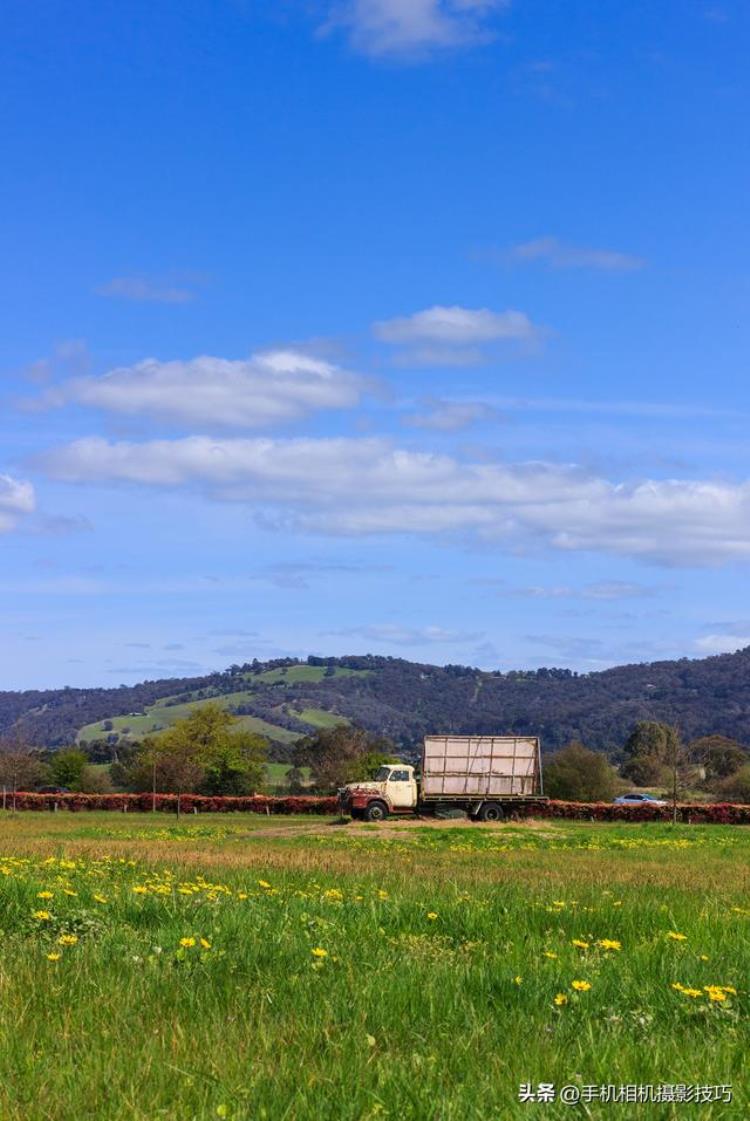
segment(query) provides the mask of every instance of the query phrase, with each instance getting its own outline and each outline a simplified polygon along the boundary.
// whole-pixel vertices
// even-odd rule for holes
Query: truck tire
[[[388,807],[384,801],[376,800],[368,804],[364,811],[363,816],[366,821],[371,822],[378,822],[387,819],[389,812]]]
[[[477,815],[477,819],[482,822],[498,822],[503,820],[505,815],[503,808],[499,803],[491,802],[485,802],[480,808]]]

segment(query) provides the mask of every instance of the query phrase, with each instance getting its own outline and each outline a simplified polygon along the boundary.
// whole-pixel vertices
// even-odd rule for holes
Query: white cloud
[[[35,508],[35,495],[33,487],[29,482],[17,480],[6,474],[0,474],[0,533],[8,532],[16,528],[18,523],[24,516],[32,513]]]
[[[154,281],[144,277],[132,276],[128,277],[116,277],[95,289],[98,295],[123,299],[138,302],[150,302],[170,304],[183,304],[192,301],[195,297],[195,293],[189,288],[172,285]]]
[[[457,533],[462,540],[476,536],[498,547],[517,549],[535,543],[565,550],[612,553],[669,565],[704,565],[750,560],[750,482],[735,483],[686,480],[649,480],[637,483],[616,483],[573,466],[547,463],[472,463],[441,455],[400,449],[379,438],[297,439],[216,439],[193,435],[182,439],[111,443],[99,438],[85,438],[47,454],[41,463],[53,477],[72,482],[105,481],[199,488],[217,499],[250,503],[272,523],[328,535]]]
[[[372,327],[376,337],[385,342],[397,344],[427,343],[455,345],[478,344],[502,340],[529,341],[536,337],[538,330],[525,313],[514,310],[495,312],[485,308],[471,309],[458,306],[441,306],[437,305],[411,315],[377,322]]]
[[[443,431],[457,431],[482,421],[489,421],[497,419],[498,413],[496,409],[484,402],[438,400],[426,402],[426,411],[409,415],[404,418],[404,423],[412,427]]]
[[[716,633],[718,634],[708,634],[697,639],[694,644],[696,649],[706,655],[713,655],[727,653],[733,653],[750,645],[750,634],[741,635]]]
[[[577,269],[584,268],[607,271],[632,271],[643,267],[645,263],[643,258],[621,252],[566,244],[556,237],[548,236],[535,239],[513,247],[502,255],[511,260],[524,262],[533,261],[544,261],[553,268],[562,269]]]
[[[323,31],[342,28],[348,33],[351,44],[357,51],[376,56],[423,56],[437,51],[485,42],[493,37],[487,19],[495,12],[507,6],[509,0],[340,0],[330,5],[328,18]]]
[[[45,404],[60,405],[70,401],[126,415],[155,417],[192,425],[255,428],[297,419],[317,410],[352,407],[357,403],[365,384],[363,379],[321,359],[290,349],[258,353],[245,360],[234,361],[208,356],[165,362],[150,358],[128,367],[117,368],[100,377],[75,378],[46,393]]]
[[[600,601],[615,601],[649,596],[654,594],[655,589],[636,583],[621,581],[603,581],[589,584],[579,588],[566,585],[552,586],[531,586],[515,590],[510,594],[533,599],[584,599]]]
[[[452,644],[460,644],[477,641],[483,637],[482,633],[451,630],[438,626],[429,626],[417,628],[408,627],[403,625],[386,623],[349,628],[332,633],[355,636],[380,644],[388,646],[397,645],[410,646]]]

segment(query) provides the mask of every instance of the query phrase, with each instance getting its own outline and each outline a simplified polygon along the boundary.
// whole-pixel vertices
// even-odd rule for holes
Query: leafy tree
[[[112,793],[114,788],[107,769],[87,765],[82,772],[79,788],[82,793],[93,794],[99,794]]]
[[[638,721],[626,741],[624,749],[626,760],[621,769],[623,776],[629,779],[637,785],[644,786],[661,780],[664,776],[665,768],[673,768],[678,755],[680,746],[679,735],[675,727],[654,721]]]
[[[392,741],[380,736],[374,736],[363,729],[343,724],[331,728],[323,729],[299,742],[294,751],[294,763],[296,767],[309,766],[315,786],[320,790],[331,791],[349,782],[367,780],[380,765],[393,759],[395,750]]]
[[[724,779],[716,785],[715,792],[718,799],[722,801],[750,803],[750,764],[746,764],[733,774]]]
[[[582,744],[574,741],[552,756],[544,767],[544,791],[552,798],[583,802],[611,800],[617,787],[617,774],[604,755],[587,748]]]
[[[189,715],[162,733],[145,738],[132,765],[126,772],[128,784],[138,790],[156,789],[168,793],[195,792],[226,795],[240,795],[254,792],[262,783],[267,746],[263,738],[238,727],[239,720],[215,702],[194,708]],[[117,779],[123,777],[118,770]]]
[[[694,740],[690,743],[688,750],[691,761],[704,767],[707,780],[723,779],[733,774],[749,761],[747,748],[730,738],[719,735],[707,735]]]
[[[84,771],[88,764],[88,759],[85,753],[77,748],[69,748],[57,752],[53,755],[50,764],[50,774],[53,784],[66,787],[74,791],[80,791],[83,778]]]

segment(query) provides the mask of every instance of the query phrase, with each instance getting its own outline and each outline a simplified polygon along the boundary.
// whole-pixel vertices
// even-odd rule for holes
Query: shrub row
[[[272,814],[331,814],[337,811],[337,799],[333,796],[288,796],[278,797],[259,795],[245,797],[206,796],[186,794],[180,796],[180,811],[186,813],[248,812]],[[517,804],[518,816],[582,820],[636,822],[672,820],[672,806],[632,806],[610,803],[584,803],[540,800]],[[145,812],[153,810],[154,800],[152,794],[56,794],[16,793],[15,804],[17,810],[52,810],[56,808],[76,812],[90,810],[136,811]],[[750,805],[725,803],[684,803],[677,806],[678,821],[686,823],[750,824]],[[175,813],[177,809],[177,794],[157,794],[155,802],[157,812]],[[13,801],[8,794],[5,807],[12,808]]]
[[[151,793],[127,794],[54,794],[16,793],[15,804],[17,810],[67,810],[73,812],[96,810],[147,812],[155,808],[159,812],[176,813],[178,796],[173,794],[157,794],[155,799]],[[296,796],[272,797],[261,795],[238,797],[184,794],[179,796],[180,811],[186,813],[249,812],[275,814],[296,814],[300,813],[329,814],[337,812],[337,799],[333,797]],[[12,797],[7,795],[6,808],[12,808]]]

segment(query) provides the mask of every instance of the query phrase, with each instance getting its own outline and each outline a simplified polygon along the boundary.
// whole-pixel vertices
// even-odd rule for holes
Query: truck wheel
[[[385,802],[381,801],[373,801],[365,808],[363,816],[366,821],[371,822],[377,822],[385,820],[388,816],[389,811]]]
[[[495,822],[502,821],[504,817],[504,812],[501,804],[490,802],[486,802],[481,807],[477,815],[478,820],[484,822]]]

